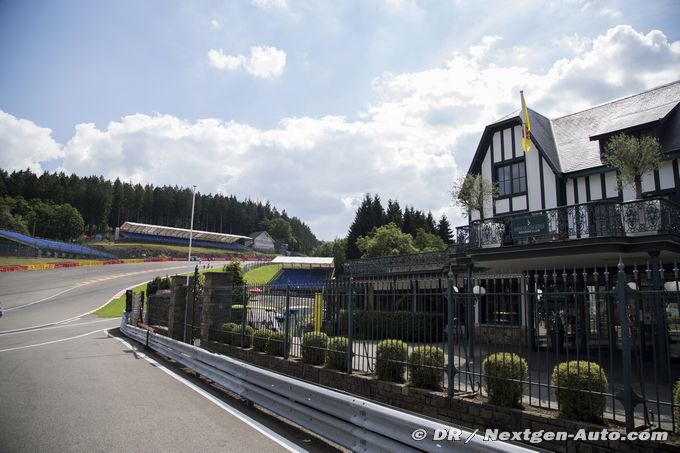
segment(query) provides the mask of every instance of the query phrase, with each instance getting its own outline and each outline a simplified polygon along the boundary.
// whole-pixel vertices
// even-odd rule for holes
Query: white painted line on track
[[[93,324],[97,324],[105,322],[110,322],[114,321],[119,324],[121,318],[105,318],[87,322],[72,324],[74,323],[63,323],[60,325],[49,326],[37,328],[35,328],[28,330],[21,330],[4,332],[0,333],[0,335],[5,336],[27,333],[31,333],[36,332],[49,330],[83,326]],[[82,319],[80,318],[76,318],[73,320]]]
[[[63,294],[74,289],[78,287],[79,286],[74,286],[62,291],[37,301],[32,302],[17,306],[4,309],[5,312],[9,312],[15,310],[31,306],[36,304],[41,303]]]
[[[178,375],[153,359],[140,352],[128,342],[122,338],[116,337],[108,333],[110,337],[114,338],[124,344],[134,352],[136,356],[141,357],[173,378],[196,392],[222,409],[280,445],[289,451],[294,452],[303,452],[307,453],[307,451],[298,445],[291,442],[287,439],[245,414],[230,406],[193,383]]]
[[[72,340],[80,338],[100,332],[109,331],[108,327],[103,329],[100,329],[87,333],[71,337],[41,343],[10,348],[0,350],[0,353],[25,349],[31,348],[53,344]]]
[[[106,306],[112,300],[120,296],[125,290],[135,288],[135,287],[148,282],[148,280],[144,280],[144,281],[126,288],[120,291],[106,302],[100,306],[82,314],[67,319],[49,323],[4,331],[0,331],[0,336],[3,335],[10,334],[18,332],[31,331],[47,327],[68,323],[70,322],[91,314]],[[78,285],[44,299],[21,306],[13,307],[13,309],[19,308],[38,303],[57,296],[66,292],[85,285]],[[139,273],[146,273],[171,270],[184,268],[187,266],[177,266],[173,267],[163,268],[138,272]],[[4,309],[5,313],[10,309]]]

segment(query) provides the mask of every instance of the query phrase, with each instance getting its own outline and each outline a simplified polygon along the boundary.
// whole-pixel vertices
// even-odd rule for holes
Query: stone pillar
[[[231,307],[232,303],[241,303],[241,301],[232,301],[232,288],[233,274],[230,272],[205,273],[206,278],[204,287],[201,320],[201,343],[206,345],[209,340],[219,340],[219,335],[216,335],[215,329],[220,329],[223,324],[229,322],[231,318]]]
[[[173,339],[182,341],[184,333],[184,318],[186,309],[185,305],[187,301],[186,297],[187,295],[186,276],[174,276],[172,279],[172,284],[168,318],[168,336]]]

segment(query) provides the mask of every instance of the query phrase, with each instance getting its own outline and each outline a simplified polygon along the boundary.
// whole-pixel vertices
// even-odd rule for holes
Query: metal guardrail
[[[485,442],[482,435],[456,425],[443,423],[394,409],[347,394],[317,386],[282,375],[224,356],[213,353],[127,324],[125,315],[122,320],[120,330],[127,336],[193,370],[236,394],[355,452],[407,452],[424,451],[433,452],[466,450],[470,451],[527,452],[536,450],[505,442]],[[452,427],[460,430],[460,441],[432,441],[433,433],[438,430],[451,430]],[[426,440],[417,441],[412,438],[412,433],[419,428],[427,431]]]

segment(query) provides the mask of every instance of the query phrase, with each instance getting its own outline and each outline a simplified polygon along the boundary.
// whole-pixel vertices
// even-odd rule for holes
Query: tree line
[[[40,176],[27,169],[10,173],[0,168],[0,196],[16,198],[21,197],[27,201],[38,200],[56,205],[69,204],[80,214],[84,223],[84,231],[91,235],[98,233],[107,234],[125,221],[153,224],[189,229],[191,220],[192,190],[184,187],[134,184],[117,179],[112,182],[100,176],[81,177],[74,174],[68,175],[62,172],[44,172]],[[309,227],[297,217],[289,217],[285,210],[280,211],[269,203],[250,200],[240,201],[234,195],[204,194],[198,192],[196,196],[195,207],[194,229],[230,234],[249,235],[256,231],[266,230],[279,242],[288,244],[289,250],[304,253],[309,253],[320,243]],[[30,232],[32,225],[26,225]]]
[[[353,221],[345,238],[341,238],[321,244],[313,252],[315,256],[334,256],[336,265],[336,271],[340,271],[345,260],[408,253],[426,252],[444,249],[453,243],[453,235],[450,224],[444,214],[437,222],[431,212],[425,213],[407,205],[403,210],[397,200],[388,200],[387,209],[383,206],[379,195],[366,194],[357,210]]]

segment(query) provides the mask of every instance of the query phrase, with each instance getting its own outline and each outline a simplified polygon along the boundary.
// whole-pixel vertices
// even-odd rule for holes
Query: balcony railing
[[[490,219],[472,221],[469,225],[457,228],[457,237],[458,251],[480,248],[485,248],[590,238],[638,236],[671,233],[680,235],[680,206],[663,198],[649,199],[624,202],[612,201],[599,201],[519,214],[503,215]]]

